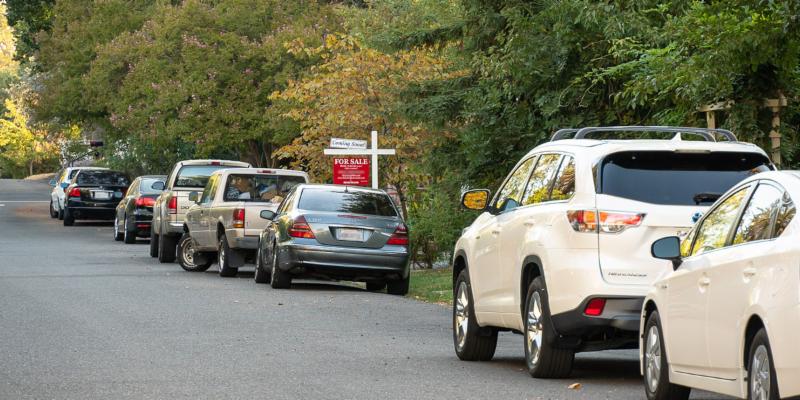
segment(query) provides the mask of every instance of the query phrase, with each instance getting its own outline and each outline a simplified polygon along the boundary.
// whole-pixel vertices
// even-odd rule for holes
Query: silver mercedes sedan
[[[296,187],[284,200],[275,212],[267,210],[261,212],[261,217],[272,222],[261,234],[257,253],[255,279],[259,283],[271,283],[272,288],[289,288],[293,278],[308,278],[365,282],[369,291],[379,291],[386,287],[388,294],[405,295],[409,288],[409,232],[390,196],[383,191],[350,186],[302,184]]]

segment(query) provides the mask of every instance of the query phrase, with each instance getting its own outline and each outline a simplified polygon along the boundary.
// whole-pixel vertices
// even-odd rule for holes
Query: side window
[[[573,196],[575,189],[575,166],[573,157],[569,156],[564,156],[550,196],[550,200],[554,201],[559,200],[567,200]]]
[[[744,187],[727,198],[706,216],[698,230],[690,255],[698,255],[716,249],[724,247],[730,232],[736,220],[737,215],[745,199],[750,187]]]
[[[213,198],[215,191],[216,193],[215,186],[217,179],[217,175],[212,175],[214,176],[210,177],[202,194],[200,202],[202,204],[206,204],[210,203]]]
[[[504,186],[500,189],[495,206],[502,212],[512,210],[520,205],[527,180],[536,157],[532,157],[523,162],[519,166],[508,178]]]
[[[760,184],[756,189],[742,215],[742,217],[734,236],[732,244],[739,244],[761,240],[771,239],[771,224],[773,217],[780,206],[782,198],[782,191],[774,186],[766,184]]]
[[[131,195],[137,194],[141,180],[137,178],[129,188],[127,193]]]
[[[290,193],[284,200],[280,205],[277,211],[277,214],[283,214],[287,213],[291,203],[293,202],[297,192],[298,191],[294,190],[290,192]]]
[[[785,192],[782,199],[782,203],[777,213],[774,226],[774,232],[772,237],[779,237],[794,217],[796,213],[796,208],[790,196]]]
[[[559,167],[559,162],[561,158],[561,154],[543,154],[540,157],[526,188],[522,204],[527,205],[534,204],[549,200],[550,194],[550,190],[555,179],[556,173]]]

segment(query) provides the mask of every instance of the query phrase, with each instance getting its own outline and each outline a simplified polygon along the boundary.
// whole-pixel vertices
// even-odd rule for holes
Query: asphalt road
[[[80,223],[66,228],[47,214],[49,188],[46,183],[0,180],[0,399],[318,399],[337,398],[390,399],[640,399],[644,398],[635,351],[622,351],[580,354],[571,378],[564,380],[538,380],[530,378],[524,367],[521,335],[501,334],[497,354],[492,362],[472,363],[458,361],[452,349],[449,308],[382,294],[370,293],[352,286],[310,282],[297,283],[291,290],[276,290],[252,282],[252,269],[246,269],[236,278],[219,278],[213,268],[207,273],[187,273],[176,264],[161,264],[147,255],[146,241],[132,246],[113,241],[110,224]],[[722,397],[698,392],[694,399],[713,399]],[[568,389],[573,382],[582,384],[579,390]]]

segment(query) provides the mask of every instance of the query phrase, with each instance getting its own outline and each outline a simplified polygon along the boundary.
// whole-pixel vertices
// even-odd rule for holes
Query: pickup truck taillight
[[[70,191],[68,196],[71,197],[81,197],[81,195],[80,188],[76,187],[73,187]]]
[[[645,213],[625,212],[614,212],[598,210],[572,210],[567,212],[568,219],[573,229],[578,232],[618,233],[628,228],[637,227],[641,224],[645,216]]]
[[[177,197],[171,197],[168,203],[168,213],[173,214],[177,214]]]
[[[141,197],[137,199],[136,198],[135,205],[138,207],[152,207],[156,201],[152,198],[146,197]]]
[[[409,242],[408,237],[408,231],[406,226],[401,222],[397,227],[392,235],[387,242],[388,245],[398,245],[407,246]]]
[[[233,210],[233,214],[232,223],[233,228],[244,228],[245,226],[245,209],[241,208],[237,208]]]
[[[288,230],[289,236],[297,238],[302,238],[315,239],[315,236],[311,228],[303,216],[298,216],[293,222],[292,226]]]

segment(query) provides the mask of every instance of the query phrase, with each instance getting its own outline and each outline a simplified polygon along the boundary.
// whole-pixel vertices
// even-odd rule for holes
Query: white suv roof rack
[[[551,142],[566,139],[585,139],[588,134],[598,132],[660,132],[681,134],[684,133],[692,134],[703,137],[706,141],[713,142],[717,142],[715,134],[720,135],[728,142],[737,142],[737,138],[731,131],[723,129],[716,129],[692,127],[652,126],[610,126],[606,127],[586,127],[578,129],[573,128],[561,129],[555,132],[551,138]]]

